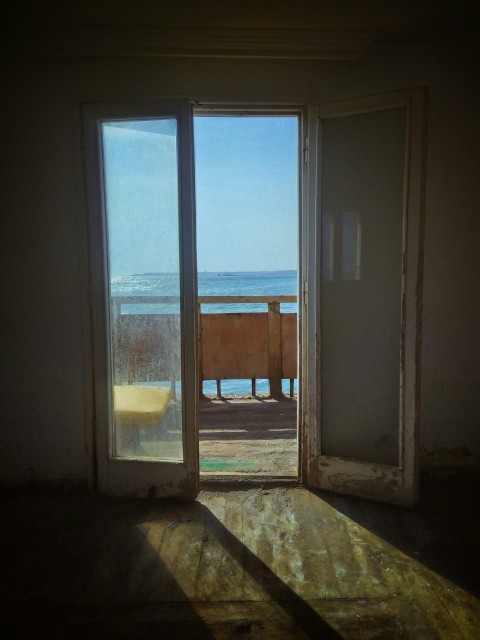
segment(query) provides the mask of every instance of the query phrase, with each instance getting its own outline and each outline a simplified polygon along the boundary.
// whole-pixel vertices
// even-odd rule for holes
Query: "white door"
[[[308,365],[308,442],[305,460],[308,482],[311,486],[406,505],[415,503],[417,487],[417,444],[421,263],[424,93],[422,88],[321,105],[309,124],[317,128],[316,155],[309,175],[316,186],[316,202],[309,220],[309,239],[304,249],[308,253],[307,341]]]
[[[120,495],[194,497],[198,489],[198,454],[196,422],[196,294],[192,111],[187,100],[136,105],[92,104],[84,107],[85,148],[89,218],[95,397],[95,440],[99,492]]]

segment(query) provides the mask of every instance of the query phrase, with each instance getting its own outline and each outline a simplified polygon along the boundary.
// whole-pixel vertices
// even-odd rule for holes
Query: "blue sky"
[[[208,117],[194,118],[197,213],[197,250],[199,271],[248,271],[297,269],[298,182],[297,118],[292,117]]]
[[[194,125],[197,214],[197,250],[199,271],[248,271],[297,269],[298,179],[297,119],[293,117],[208,117],[195,117]],[[104,138],[110,259],[111,277],[150,272],[175,272],[178,264],[177,187],[175,121],[166,119],[153,122],[120,123],[104,126]]]

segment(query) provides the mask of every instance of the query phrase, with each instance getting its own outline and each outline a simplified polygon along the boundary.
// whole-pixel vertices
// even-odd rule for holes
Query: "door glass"
[[[110,434],[110,452],[117,457],[142,457],[179,461],[183,459],[182,436],[182,363],[180,320],[179,192],[178,185],[177,124],[175,117],[143,120],[110,121],[102,123],[109,284],[110,290],[111,411],[113,427]]]
[[[388,110],[328,119],[323,122],[322,262],[321,313],[321,449],[323,454],[398,466],[399,450],[401,367],[401,312],[406,114],[406,108]]]

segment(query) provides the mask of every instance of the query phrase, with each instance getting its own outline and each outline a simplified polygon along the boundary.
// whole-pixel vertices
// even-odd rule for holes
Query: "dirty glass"
[[[111,389],[113,426],[111,433],[111,449],[113,456],[182,461],[182,363],[180,319],[179,191],[178,186],[177,121],[173,118],[154,119],[111,121],[101,124],[104,170],[105,204],[110,314],[110,344],[112,383]]]
[[[398,465],[401,416],[400,390],[401,386],[401,329],[402,265],[404,222],[404,194],[406,111],[403,107],[383,111],[326,119],[323,123],[322,236],[321,337],[321,445],[323,454],[393,465]]]

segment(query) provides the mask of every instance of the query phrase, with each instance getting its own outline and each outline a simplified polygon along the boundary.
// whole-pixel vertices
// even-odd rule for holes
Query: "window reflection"
[[[361,262],[361,230],[360,215],[355,212],[344,212],[342,215],[342,280],[347,281],[360,280]]]
[[[339,280],[346,281],[355,281],[360,280],[361,274],[361,229],[360,214],[356,212],[344,212],[340,214],[333,213],[329,210],[324,210],[322,222],[322,280],[327,281]],[[341,250],[341,261],[339,261],[339,254]]]

